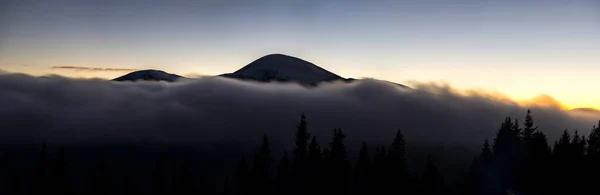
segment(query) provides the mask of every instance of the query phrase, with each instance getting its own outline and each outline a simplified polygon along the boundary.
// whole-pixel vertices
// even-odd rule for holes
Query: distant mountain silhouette
[[[140,80],[149,81],[162,81],[173,82],[179,79],[184,77],[174,74],[167,73],[163,71],[159,70],[140,70],[142,71],[138,71],[132,72],[123,76],[113,79],[115,81],[136,81]]]
[[[322,82],[339,81],[337,80],[350,81],[354,79],[347,79],[324,69],[310,62],[291,56],[280,54],[269,54],[254,61],[240,69],[232,73],[218,75],[224,77],[264,82],[274,81],[289,82],[294,82],[302,84],[313,85]]]
[[[345,78],[322,68],[312,63],[299,58],[281,54],[269,54],[258,59],[248,64],[235,72],[218,75],[218,76],[248,81],[267,82],[275,81],[280,82],[289,82],[296,83],[307,86],[315,86],[320,83],[337,81],[352,82],[360,79],[349,78]],[[112,80],[117,81],[136,81],[140,80],[153,81],[166,81],[171,82],[186,78],[181,76],[164,72],[159,70],[140,70]],[[401,87],[408,88],[407,86],[387,81],[384,81]]]

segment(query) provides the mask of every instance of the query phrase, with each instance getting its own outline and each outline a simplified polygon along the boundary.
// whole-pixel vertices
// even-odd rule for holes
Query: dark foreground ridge
[[[307,194],[375,195],[380,194],[471,195],[546,194],[597,194],[598,190],[594,183],[600,172],[600,126],[594,126],[588,137],[567,131],[556,141],[551,149],[544,133],[534,124],[532,114],[528,111],[523,123],[508,116],[501,124],[493,140],[484,140],[479,154],[473,157],[470,166],[465,163],[462,175],[449,175],[439,166],[445,162],[436,161],[436,155],[425,154],[424,163],[416,166],[407,162],[419,151],[407,151],[410,140],[406,140],[399,129],[395,135],[390,135],[389,145],[369,145],[364,142],[359,146],[359,152],[351,157],[345,142],[346,135],[340,128],[333,129],[333,137],[322,146],[315,136],[309,134],[306,117],[302,115],[295,131],[295,143],[292,149],[278,148],[266,135],[262,135],[262,142],[253,152],[234,156],[217,147],[203,153],[196,149],[186,152],[181,148],[162,151],[158,145],[141,147],[132,145],[113,150],[58,146],[50,147],[43,143],[41,149],[34,153],[11,152],[4,152],[1,159],[0,174],[3,181],[0,193],[17,195],[66,194],[87,194],[102,195],[115,194],[190,195],[195,194],[218,195],[260,194],[264,195]],[[224,156],[234,157],[233,163],[204,163]],[[159,149],[153,153],[147,151]]]

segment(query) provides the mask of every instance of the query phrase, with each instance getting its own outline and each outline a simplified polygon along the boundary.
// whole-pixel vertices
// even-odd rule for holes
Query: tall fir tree
[[[552,170],[554,171],[551,185],[552,191],[559,194],[572,194],[572,188],[569,187],[572,186],[571,177],[572,171],[568,168],[573,166],[573,160],[575,156],[572,148],[572,135],[565,129],[559,140],[555,143],[554,147],[553,152]]]
[[[409,193],[416,189],[409,185],[409,177],[406,159],[406,143],[403,135],[400,129],[398,129],[385,159],[385,163],[384,167],[386,174],[387,181],[385,187],[383,188],[389,191],[397,187],[403,189],[405,193]]]
[[[549,156],[551,152],[546,136],[542,131],[537,130],[533,135],[532,138],[533,154],[535,157],[539,157],[541,159],[537,159],[537,161],[546,161]]]
[[[532,175],[533,176],[530,180],[532,184],[530,185],[533,190],[538,189],[538,192],[545,192],[540,190],[546,189],[544,187],[547,183],[549,173],[549,169],[551,157],[551,150],[548,143],[546,136],[541,130],[537,130],[533,135],[532,140],[532,146],[533,150],[531,155],[532,155],[532,163],[531,169],[533,170]]]
[[[514,138],[516,142],[521,143],[522,143],[522,139],[521,135],[523,134],[523,130],[520,126],[518,119],[515,119],[513,123],[512,129]]]
[[[490,144],[488,139],[485,139],[481,150],[476,162],[477,164],[472,168],[476,168],[476,175],[477,185],[473,188],[474,193],[482,195],[487,194],[496,194],[500,191],[499,187],[499,180],[495,166],[494,159],[495,161],[494,155],[492,151],[493,150]]]
[[[572,146],[572,151],[573,153],[578,159],[583,158],[587,144],[587,140],[585,136],[580,136],[578,131],[576,130],[575,130],[571,144]]]
[[[528,109],[527,112],[525,119],[524,126],[522,133],[523,140],[524,140],[526,144],[532,137],[538,128],[539,127],[535,126],[533,118],[531,114],[531,110]]]
[[[570,159],[568,159],[569,162],[567,166],[570,167],[568,174],[565,178],[567,180],[566,184],[570,184],[573,186],[586,183],[586,179],[584,175],[580,174],[581,173],[588,172],[589,170],[584,169],[583,165],[585,165],[584,156],[585,152],[585,148],[587,144],[586,137],[579,135],[579,131],[575,130],[573,137],[571,141],[570,151],[571,155]],[[583,194],[582,188],[575,188],[570,190],[570,193],[575,194]]]
[[[593,126],[593,127],[588,137],[587,155],[596,161],[600,160],[600,121],[598,121],[598,124]]]
[[[310,137],[307,128],[307,122],[305,114],[303,112],[299,123],[296,127],[295,140],[295,147],[292,152],[293,156],[293,175],[292,180],[293,186],[291,192],[294,194],[304,194],[309,190],[305,187],[308,185],[308,171],[307,173],[308,165],[307,161],[308,155],[308,141]]]
[[[584,177],[591,178],[595,176],[600,175],[600,166],[598,166],[600,163],[600,120],[597,125],[594,125],[589,135],[587,140],[586,157],[584,162],[584,166],[587,172]],[[589,191],[594,189],[590,186],[595,186],[594,181],[588,180],[581,185],[588,186]]]
[[[318,144],[315,136],[313,136],[310,143],[308,147],[308,158],[310,162],[318,162],[322,160],[321,148],[320,147]]]
[[[501,125],[496,134],[492,150],[494,155],[494,167],[497,174],[499,176],[500,186],[503,190],[514,188],[518,177],[519,166],[521,162],[521,156],[522,158],[521,150],[519,130],[516,128],[517,126],[510,117],[506,117],[504,121]]]
[[[348,194],[348,186],[349,178],[346,146],[344,141],[346,137],[341,129],[334,129],[334,135],[331,143],[330,144],[330,153],[328,159],[327,158],[329,175],[328,177],[330,185],[328,188],[328,193],[341,194]]]
[[[522,162],[520,164],[519,169],[519,173],[516,177],[516,186],[523,191],[530,191],[537,181],[537,175],[539,175],[538,171],[540,170],[543,165],[539,162],[538,158],[542,158],[543,149],[539,147],[543,147],[544,143],[540,143],[540,141],[545,142],[547,148],[547,142],[545,136],[539,131],[537,126],[535,126],[533,118],[531,114],[531,110],[528,109],[525,118],[524,127],[520,134],[522,143],[521,158]]]
[[[294,164],[301,165],[305,164],[307,157],[308,150],[307,145],[308,147],[308,141],[310,137],[310,134],[308,133],[307,126],[306,116],[302,113],[300,123],[296,126],[295,144],[296,146],[293,151],[294,157]]]
[[[571,152],[571,134],[565,129],[562,134],[557,143],[555,143],[554,147],[553,152],[556,157],[557,158],[561,158],[558,160],[565,160],[569,158],[572,153]]]
[[[489,143],[488,139],[485,139],[479,157],[479,161],[482,165],[487,166],[491,166],[491,165],[493,158],[492,150]]]

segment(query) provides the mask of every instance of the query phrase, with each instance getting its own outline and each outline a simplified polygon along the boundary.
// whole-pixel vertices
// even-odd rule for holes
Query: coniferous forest
[[[235,162],[221,170],[207,165],[201,165],[165,152],[150,157],[151,161],[132,166],[145,168],[145,175],[127,174],[126,160],[108,163],[104,160],[111,157],[101,151],[89,151],[91,158],[86,165],[72,163],[67,160],[70,148],[58,145],[56,151],[50,153],[46,142],[39,147],[30,168],[5,168],[3,194],[21,195],[58,194],[66,195],[79,194],[104,195],[113,194],[148,194],[155,195],[178,194],[184,195],[199,194],[221,194],[225,195],[260,194],[450,194],[484,195],[507,194],[595,194],[600,193],[594,184],[596,176],[600,174],[600,124],[593,126],[590,135],[583,135],[576,131],[565,130],[559,140],[548,140],[543,130],[537,127],[529,110],[522,121],[508,117],[501,121],[494,138],[482,140],[480,152],[472,158],[470,165],[465,164],[462,175],[447,175],[441,170],[434,154],[428,154],[422,167],[408,167],[407,147],[411,142],[405,139],[401,130],[390,136],[388,145],[374,145],[364,142],[359,145],[349,146],[345,144],[346,135],[342,129],[333,129],[331,137],[326,140],[319,140],[310,134],[306,116],[302,115],[296,127],[294,149],[275,155],[268,135],[262,135],[262,141],[252,154],[231,157]],[[0,157],[1,165],[8,166],[10,161],[19,161],[8,154]],[[84,173],[72,171],[74,167],[88,167]],[[349,156],[348,147],[355,147],[359,153]],[[322,146],[319,141],[327,144]]]

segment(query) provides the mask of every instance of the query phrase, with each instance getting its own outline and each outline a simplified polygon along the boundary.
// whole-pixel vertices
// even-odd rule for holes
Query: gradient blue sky
[[[92,77],[111,78],[127,73],[122,71],[79,71],[50,68],[54,66],[143,69],[153,68],[184,75],[191,74],[212,75],[234,71],[253,60],[269,53],[282,53],[299,57],[346,77],[372,77],[402,83],[412,80],[446,82],[460,89],[478,88],[491,91],[498,91],[518,100],[528,99],[541,94],[551,95],[570,107],[600,107],[600,92],[597,87],[600,82],[600,2],[595,0],[379,0],[368,1],[360,0],[169,0],[0,0],[0,69],[11,72],[22,72],[35,75],[56,74],[74,77]]]

